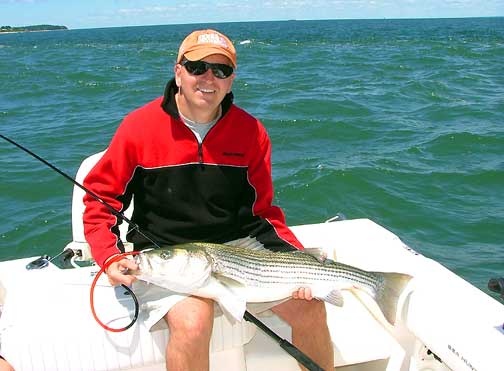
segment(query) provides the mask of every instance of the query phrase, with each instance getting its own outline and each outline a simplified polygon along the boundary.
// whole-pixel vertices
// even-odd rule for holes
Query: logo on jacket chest
[[[224,156],[229,157],[245,157],[245,154],[241,152],[235,152],[225,151],[221,154]]]

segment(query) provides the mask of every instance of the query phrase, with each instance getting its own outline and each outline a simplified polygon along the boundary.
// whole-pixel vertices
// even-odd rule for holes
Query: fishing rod
[[[97,201],[103,205],[115,216],[119,218],[130,225],[131,228],[137,232],[155,246],[155,247],[160,248],[160,246],[151,238],[142,232],[137,224],[133,222],[122,213],[117,210],[112,206],[92,191],[84,186],[78,182],[73,178],[61,170],[27,148],[9,138],[4,135],[0,134],[0,137],[27,153],[47,166],[58,173],[71,182],[83,190]]]
[[[283,349],[290,355],[310,371],[325,371],[310,358],[290,342],[287,340],[282,338],[272,330],[256,317],[246,310],[243,317],[247,321],[253,323],[276,342]]]
[[[0,133],[1,138],[12,144],[50,168],[80,188],[103,205],[115,216],[119,218],[126,223],[155,246],[155,247],[160,248],[159,244],[140,230],[139,226],[92,191],[58,168],[49,162],[22,145]],[[246,321],[253,323],[280,345],[285,351],[310,371],[323,371],[323,369],[319,366],[309,357],[287,340],[280,337],[272,330],[256,317],[246,310],[243,317]],[[106,329],[116,332],[125,330],[131,327],[137,320],[139,307],[137,299],[135,295],[131,289],[125,285],[121,285],[131,294],[135,303],[135,314],[131,323],[124,328],[117,330],[105,326]],[[95,315],[95,319],[103,326],[103,325]],[[103,273],[105,268],[102,268],[99,273]],[[96,276],[93,285],[98,280]],[[94,316],[94,309],[92,309]]]

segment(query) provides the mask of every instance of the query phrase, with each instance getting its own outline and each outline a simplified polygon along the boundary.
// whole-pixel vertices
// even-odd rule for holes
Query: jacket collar
[[[173,77],[167,84],[165,88],[164,93],[163,99],[161,105],[162,109],[168,114],[177,119],[180,118],[178,108],[176,104],[175,95],[178,91],[178,88],[175,82],[175,80]],[[222,116],[224,116],[231,106],[233,102],[234,97],[232,92],[229,92],[224,98],[221,104],[222,110]]]

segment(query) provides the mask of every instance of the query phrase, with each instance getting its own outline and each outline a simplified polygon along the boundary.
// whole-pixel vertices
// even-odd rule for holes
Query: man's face
[[[198,110],[199,114],[206,113],[210,115],[216,111],[226,94],[230,92],[235,75],[234,74],[224,79],[216,77],[211,69],[199,75],[191,74],[185,67],[180,64],[175,64],[175,77],[177,85],[180,87],[180,95],[179,104],[189,109],[189,113]],[[210,63],[217,63],[232,66],[228,58],[219,54],[215,54],[206,57],[201,60]]]

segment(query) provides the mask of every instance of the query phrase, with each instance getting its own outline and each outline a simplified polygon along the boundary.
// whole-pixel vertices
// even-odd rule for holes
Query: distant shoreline
[[[60,30],[67,30],[69,29],[65,26],[57,25],[32,25],[28,26],[22,26],[18,27],[6,26],[1,26],[0,29],[0,33],[8,33],[31,32],[45,31]]]

